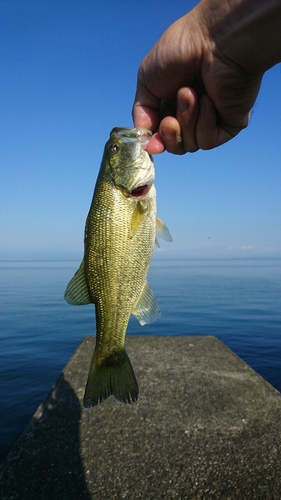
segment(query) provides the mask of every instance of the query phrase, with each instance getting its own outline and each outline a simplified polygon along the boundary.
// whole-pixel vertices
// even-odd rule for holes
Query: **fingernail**
[[[162,135],[164,139],[169,140],[175,139],[176,138],[176,134],[174,130],[172,128],[166,127],[162,127],[161,130],[161,135]]]

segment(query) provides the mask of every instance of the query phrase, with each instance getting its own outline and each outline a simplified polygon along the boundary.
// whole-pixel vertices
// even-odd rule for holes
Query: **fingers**
[[[170,116],[166,116],[161,122],[159,126],[159,134],[167,151],[174,154],[182,154],[182,149],[181,142],[182,142],[180,125],[176,118]]]
[[[182,144],[182,152],[194,152],[198,150],[198,147],[196,135],[196,126],[198,115],[198,100],[196,92],[192,88],[186,87],[179,90],[177,96],[177,119],[179,123],[181,128]]]
[[[218,112],[211,98],[205,94],[199,100],[194,90],[190,88],[186,87],[179,90],[177,97],[177,106],[176,117],[166,116],[161,122],[159,126],[159,133],[165,148],[169,152],[175,154],[184,154],[187,152],[194,152],[199,149],[206,150],[212,149],[225,143],[234,137],[243,129],[248,125],[250,113],[245,113],[247,114],[234,124],[230,124],[228,120],[224,121]]]
[[[176,154],[183,154],[187,152],[193,152],[198,150],[198,147],[196,139],[196,125],[198,114],[198,101],[196,93],[194,90],[188,87],[183,87],[178,91],[177,96],[176,117],[168,116],[164,117],[159,126],[159,132],[163,142],[167,151]]]
[[[217,124],[217,116],[216,109],[211,99],[207,95],[203,95],[200,100],[200,108],[196,130],[197,134],[197,139],[200,149],[207,150],[213,148],[218,143],[220,133]]]
[[[250,113],[248,113],[234,125],[230,125],[220,118],[213,102],[207,95],[203,95],[200,100],[200,109],[196,129],[196,135],[198,147],[204,150],[212,149],[225,143],[234,137],[243,129],[248,125]]]
[[[189,87],[184,87],[179,90],[177,94],[176,106],[171,102],[162,102],[161,108],[161,100],[152,95],[146,88],[139,84],[133,111],[133,115],[135,126],[146,128],[153,131],[159,130],[152,137],[146,149],[149,154],[156,154],[161,153],[165,150],[171,153],[180,155],[190,152],[194,152],[200,149],[206,150],[211,149],[223,144],[233,138],[244,128],[248,125],[249,117],[248,113],[240,119],[238,123],[230,125],[220,117],[212,100],[208,95],[204,95],[199,99],[195,91]],[[161,120],[160,115],[165,117]],[[168,112],[169,116],[165,116]]]
[[[154,134],[146,149],[151,154],[157,154],[162,152],[166,149],[169,152],[176,154],[183,154],[187,152],[193,152],[198,150],[195,130],[198,113],[198,100],[195,91],[187,86],[178,91],[176,105],[171,102],[164,102],[157,98],[139,81],[137,88],[135,100],[132,111],[133,119],[135,126],[145,128],[154,131],[158,129],[158,133]],[[164,117],[159,125],[161,114]]]

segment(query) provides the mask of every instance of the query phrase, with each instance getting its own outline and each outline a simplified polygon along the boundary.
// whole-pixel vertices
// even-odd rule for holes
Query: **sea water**
[[[159,322],[141,327],[135,318],[131,318],[128,329],[128,335],[215,335],[276,388],[281,392],[281,259],[259,259],[205,260],[167,257],[165,252],[156,252],[149,271],[149,280],[163,313]],[[0,462],[6,456],[80,342],[85,336],[95,334],[94,305],[75,307],[67,304],[63,298],[65,288],[80,262],[55,262],[0,262]]]

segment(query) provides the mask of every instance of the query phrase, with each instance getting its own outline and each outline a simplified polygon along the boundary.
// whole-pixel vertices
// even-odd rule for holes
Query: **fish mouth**
[[[148,184],[144,184],[146,185],[139,186],[134,189],[133,190],[129,192],[129,195],[133,197],[138,197],[145,196],[149,191],[151,187],[152,186]]]
[[[143,184],[145,185],[140,185],[136,187],[130,191],[123,186],[116,186],[123,194],[126,197],[142,197],[149,193],[152,184]]]

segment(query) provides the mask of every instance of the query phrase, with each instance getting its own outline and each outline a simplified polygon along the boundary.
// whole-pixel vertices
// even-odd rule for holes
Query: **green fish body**
[[[154,185],[154,166],[151,158],[144,149],[151,136],[149,131],[141,129],[114,128],[106,145],[90,209],[86,222],[84,245],[84,258],[78,270],[68,285],[65,294],[66,301],[75,305],[94,303],[96,310],[96,344],[91,363],[84,399],[84,407],[95,406],[111,395],[123,402],[130,403],[138,398],[138,384],[128,356],[124,348],[126,331],[131,313],[135,315],[142,325],[160,318],[160,309],[146,279],[156,237],[156,224],[164,239],[171,240],[168,228],[156,216],[156,193]]]

